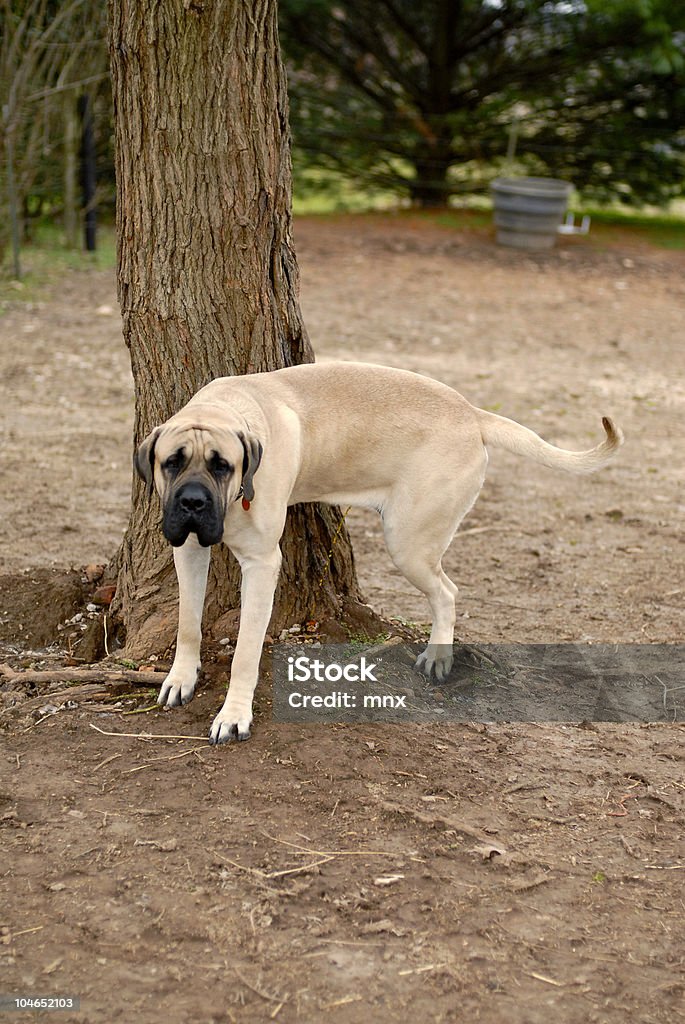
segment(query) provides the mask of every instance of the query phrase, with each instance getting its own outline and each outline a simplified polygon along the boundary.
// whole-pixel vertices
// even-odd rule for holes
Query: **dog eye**
[[[170,456],[169,456],[163,464],[162,468],[170,472],[175,472],[179,470],[183,463],[183,456],[181,452],[177,452]]]
[[[220,476],[233,472],[234,467],[226,460],[216,454],[211,458],[210,467],[213,473]]]

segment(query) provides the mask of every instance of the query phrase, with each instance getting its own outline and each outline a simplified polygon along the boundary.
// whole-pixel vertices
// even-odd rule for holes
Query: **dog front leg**
[[[210,730],[209,739],[212,744],[223,743],[234,739],[245,740],[249,738],[252,719],[252,699],[257,682],[260,658],[264,639],[271,615],[275,590],[281,564],[281,552],[278,546],[267,556],[238,558],[242,572],[240,628],[231,670],[231,677],[227,695],[223,707],[215,718]]]
[[[190,534],[183,546],[174,548],[174,560],[179,586],[179,618],[176,651],[172,667],[160,690],[157,703],[172,707],[188,703],[193,697],[200,665],[201,627],[211,548],[201,546],[195,534]]]

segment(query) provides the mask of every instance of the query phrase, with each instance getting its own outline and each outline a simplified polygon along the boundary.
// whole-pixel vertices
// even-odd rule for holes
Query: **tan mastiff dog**
[[[382,517],[386,544],[396,567],[427,597],[433,617],[429,643],[416,666],[443,681],[451,669],[456,587],[442,570],[441,559],[461,521],[476,500],[484,480],[488,447],[503,448],[554,468],[585,474],[605,465],[623,441],[621,432],[608,418],[602,419],[607,438],[590,451],[573,452],[554,447],[518,423],[476,408],[448,386],[404,370],[354,363],[306,364],[265,373],[216,379],[200,390],[182,410],[151,432],[135,454],[136,469],[162,499],[164,535],[173,546],[180,593],[178,638],[174,662],[157,701],[170,707],[187,703],[192,698],[200,665],[201,624],[211,545],[226,542],[242,569],[241,621],[226,700],[210,729],[210,743],[248,739],[262,645],[269,621],[281,562],[279,543],[289,504],[317,501],[374,508]]]

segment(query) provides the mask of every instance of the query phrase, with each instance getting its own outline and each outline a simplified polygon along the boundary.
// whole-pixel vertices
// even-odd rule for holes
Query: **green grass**
[[[654,212],[650,210],[633,210],[625,211],[614,208],[580,207],[573,208],[577,223],[584,214],[591,217],[589,240],[613,243],[642,241],[658,248],[685,250],[685,216],[681,213]],[[439,212],[418,214],[435,223],[458,230],[492,229],[492,210],[470,206],[456,207]]]
[[[63,233],[60,227],[45,220],[33,225],[31,241],[23,245],[20,255],[22,275],[19,281],[14,279],[11,264],[11,254],[7,250],[4,263],[0,270],[0,312],[10,302],[31,302],[37,300],[69,270],[112,269],[116,266],[116,240],[113,225],[103,225],[98,228],[96,253],[89,253],[78,250],[70,250],[65,247]]]
[[[442,211],[431,213],[427,212],[423,215],[436,224],[457,230],[465,230],[483,228],[491,228],[493,224],[492,213],[490,208],[454,207]]]
[[[395,210],[402,206],[395,193],[378,188],[374,189],[364,188],[338,174],[317,168],[297,169],[294,176],[293,195],[293,212],[296,216],[347,213],[360,213],[384,210]]]
[[[659,248],[676,249],[685,249],[685,218],[683,214],[634,210],[626,211],[610,208],[584,208],[577,213],[591,215],[592,227],[601,227],[605,236],[620,238],[621,234],[633,236]]]

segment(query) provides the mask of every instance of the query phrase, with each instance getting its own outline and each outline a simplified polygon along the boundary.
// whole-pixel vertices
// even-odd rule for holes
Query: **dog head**
[[[139,446],[134,457],[135,468],[151,490],[155,487],[160,497],[163,511],[162,530],[166,539],[174,546],[183,545],[190,533],[195,533],[201,546],[209,546],[221,542],[224,530],[224,520],[228,506],[242,494],[251,502],[254,497],[254,476],[262,458],[262,445],[256,437],[248,433],[215,426],[207,418],[172,420],[154,429]]]

